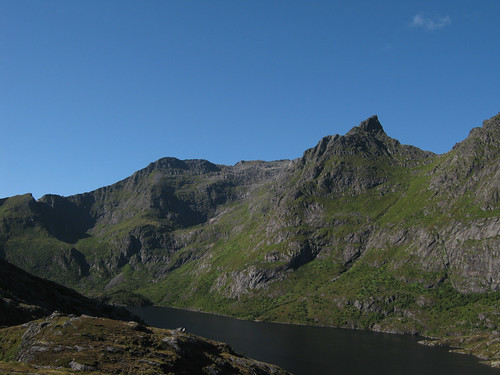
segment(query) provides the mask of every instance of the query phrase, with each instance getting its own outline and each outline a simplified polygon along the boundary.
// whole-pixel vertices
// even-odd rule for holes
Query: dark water
[[[278,365],[297,375],[344,374],[423,374],[427,375],[442,374],[500,375],[500,370],[487,367],[478,363],[475,357],[451,353],[442,348],[432,348],[418,344],[414,337],[320,327],[301,326],[245,321],[214,315],[161,307],[150,306],[141,308],[129,308],[129,310],[138,315],[149,325],[162,328],[171,328],[185,327],[187,331],[207,338],[228,343],[236,351],[258,360]]]

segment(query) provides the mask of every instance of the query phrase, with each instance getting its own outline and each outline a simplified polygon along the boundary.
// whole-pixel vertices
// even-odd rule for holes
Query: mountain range
[[[467,336],[498,332],[500,310],[500,113],[471,131],[468,137],[447,153],[439,155],[403,144],[387,135],[377,117],[370,117],[344,135],[327,136],[296,160],[242,161],[233,166],[217,165],[205,160],[160,159],[121,181],[94,191],[67,197],[48,195],[36,200],[29,194],[0,199],[0,257],[36,275],[64,284],[88,295],[113,300],[113,296],[130,296],[162,305],[213,312],[250,319],[368,329],[387,332],[419,334],[436,337]],[[490,339],[498,344],[495,352],[481,355],[494,362],[500,360],[498,335]]]

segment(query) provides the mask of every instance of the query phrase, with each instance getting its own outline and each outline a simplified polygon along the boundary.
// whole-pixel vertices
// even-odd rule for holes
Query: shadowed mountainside
[[[73,290],[53,282],[36,277],[5,261],[0,258],[0,326],[8,326],[25,323],[32,320],[48,316],[57,310],[69,314],[84,314],[124,320],[133,320],[134,316],[125,309],[97,302],[80,294]]]

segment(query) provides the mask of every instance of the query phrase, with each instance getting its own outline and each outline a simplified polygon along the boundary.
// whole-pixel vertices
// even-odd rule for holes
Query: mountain
[[[66,197],[47,195],[37,201],[30,195],[10,197],[0,201],[0,256],[29,271],[89,293],[105,294],[125,289],[140,294],[157,304],[203,310],[252,319],[327,325],[436,336],[480,334],[498,329],[500,312],[500,202],[500,114],[472,130],[468,138],[441,156],[403,144],[388,136],[376,116],[370,117],[344,135],[327,136],[300,158],[293,160],[241,162],[233,166],[216,165],[204,160],[161,159],[116,184],[87,193]]]

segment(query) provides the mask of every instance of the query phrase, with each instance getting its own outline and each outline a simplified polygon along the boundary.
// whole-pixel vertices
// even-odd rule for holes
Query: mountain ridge
[[[446,153],[439,155],[400,143],[386,134],[376,115],[371,117],[344,135],[327,136],[295,160],[240,162],[233,166],[217,165],[204,160],[160,159],[115,184],[86,193],[67,197],[45,196],[36,201],[28,196],[6,198],[0,206],[0,255],[41,275],[93,294],[106,293],[121,289],[136,291],[158,304],[215,312],[252,319],[361,328],[394,332],[416,332],[429,335],[466,334],[498,328],[498,308],[500,281],[500,208],[499,197],[500,114],[472,130],[468,138]]]

